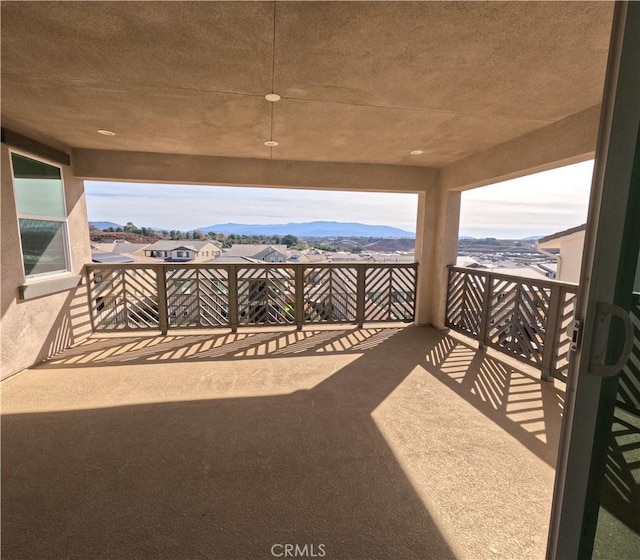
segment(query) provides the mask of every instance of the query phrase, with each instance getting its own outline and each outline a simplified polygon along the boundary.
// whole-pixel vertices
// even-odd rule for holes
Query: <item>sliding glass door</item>
[[[588,559],[635,560],[640,558],[640,150],[640,2],[620,3],[616,5],[609,63],[594,175],[577,312],[576,348],[567,387],[567,404],[559,457],[548,553],[550,560]]]

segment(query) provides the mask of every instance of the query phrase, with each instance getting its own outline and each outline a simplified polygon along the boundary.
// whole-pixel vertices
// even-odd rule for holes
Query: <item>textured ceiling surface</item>
[[[610,2],[6,2],[2,2],[2,126],[69,147],[294,160],[356,162],[439,167],[545,126],[600,103],[605,70],[612,12]],[[272,90],[283,96],[275,105],[263,99]],[[97,135],[99,127],[117,132],[113,138]],[[280,142],[276,149],[263,146],[270,139]],[[424,150],[423,155],[409,156],[409,150]]]

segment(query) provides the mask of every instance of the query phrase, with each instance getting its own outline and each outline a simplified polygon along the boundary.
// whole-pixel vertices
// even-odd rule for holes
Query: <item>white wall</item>
[[[558,271],[557,280],[576,283],[579,283],[584,243],[584,231],[582,235],[574,236],[566,240],[562,240],[560,244],[560,250],[561,262]]]

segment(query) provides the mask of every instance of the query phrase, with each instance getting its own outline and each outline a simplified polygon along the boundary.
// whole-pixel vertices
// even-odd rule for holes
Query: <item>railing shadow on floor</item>
[[[425,559],[480,558],[498,541],[505,557],[531,558],[531,542],[544,542],[546,513],[540,517],[540,478],[520,476],[521,463],[484,446],[482,458],[474,456],[473,445],[491,422],[466,424],[470,403],[514,438],[505,444],[527,462],[532,472],[546,472],[526,448],[549,463],[555,439],[551,419],[560,417],[559,396],[550,385],[445,333],[419,327],[383,328],[136,337],[92,338],[32,371],[57,379],[69,368],[135,366],[90,379],[92,395],[105,395],[104,403],[90,408],[72,407],[10,414],[6,409],[3,419],[3,468],[13,476],[4,478],[4,550],[14,558],[43,557],[54,552],[60,557],[125,558],[218,558],[226,560],[264,558],[274,543],[325,543],[328,556],[354,559]],[[310,389],[278,394],[183,400],[177,390],[174,402],[146,402],[134,376],[146,376],[152,388],[156,373],[153,367],[134,369],[139,364],[181,364],[169,373],[178,379],[191,362],[216,362],[230,372],[246,360],[312,356],[334,356],[344,353],[354,358]],[[434,448],[423,440],[434,420],[432,404],[458,423],[438,426],[442,443]],[[512,413],[509,403],[517,401],[524,411],[549,421],[538,427]],[[504,475],[512,477],[512,492],[528,497],[523,502],[504,492]],[[465,494],[464,508],[460,511],[446,501]],[[464,540],[452,542],[454,526],[465,533]],[[23,375],[9,380],[9,386],[21,383]],[[143,404],[119,404],[132,398]],[[490,430],[498,441],[500,430]],[[388,429],[400,429],[400,438]]]
[[[385,327],[362,328],[329,328],[298,331],[258,330],[237,333],[187,334],[142,337],[138,336],[92,337],[38,367],[52,369],[176,363],[196,363],[237,360],[252,360],[365,353],[380,346],[407,327]],[[564,393],[560,383],[543,382],[533,368],[506,358],[501,360],[497,352],[478,349],[474,342],[467,342],[461,334],[437,334],[437,341],[425,355],[420,347],[411,349],[407,357],[424,366],[427,371],[520,441],[550,465],[555,466],[564,399]]]
[[[515,360],[501,359],[496,356],[497,352],[485,350],[465,341],[462,336],[444,335],[439,342],[426,356],[426,370],[467,401],[553,467],[555,467],[564,405],[564,390],[561,383],[540,381],[540,375],[527,365],[516,365]]]
[[[61,353],[38,367],[45,368],[97,367],[111,365],[185,362],[242,359],[284,358],[294,356],[339,354],[362,352],[375,347],[401,331],[402,327],[373,328],[307,329],[299,331],[266,330],[235,333],[197,334],[187,334],[160,336],[144,336],[137,335],[114,337],[102,337],[95,335],[76,346]]]
[[[3,414],[3,471],[12,475],[3,477],[3,557],[22,558],[168,559],[206,558],[224,560],[249,560],[270,557],[273,545],[292,543],[307,547],[323,545],[327,557],[368,560],[393,558],[454,560],[456,556],[371,417],[372,410],[413,372],[414,356],[398,365],[389,348],[407,347],[407,333],[400,329],[375,329],[356,338],[352,331],[326,332],[321,335],[322,349],[352,339],[351,349],[368,342],[370,348],[313,389],[286,394],[138,404],[55,411]],[[115,339],[86,342],[52,370],[27,372],[9,381],[11,387],[18,385],[32,373],[49,373],[53,384],[70,365],[64,361],[90,355],[76,352],[100,344],[100,352],[112,352],[100,365],[117,364],[131,354],[132,364],[171,352],[177,376],[188,368],[188,350],[212,340],[226,341],[229,335],[180,337],[167,341]],[[104,394],[131,378],[95,375],[93,392]],[[243,353],[284,336],[280,332],[247,337]],[[154,379],[154,368],[125,369]],[[144,342],[140,349],[150,353],[135,355],[135,345]],[[358,390],[345,393],[344,388],[354,385]],[[304,341],[303,333],[288,333]],[[130,392],[136,392],[136,384],[129,382]]]

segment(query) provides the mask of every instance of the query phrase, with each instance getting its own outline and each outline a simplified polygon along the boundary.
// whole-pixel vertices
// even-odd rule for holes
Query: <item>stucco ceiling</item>
[[[380,163],[439,167],[548,125],[600,103],[613,5],[605,2],[2,2],[2,126],[68,147],[293,160]],[[273,90],[283,97],[273,105],[262,97]],[[99,127],[117,132],[113,138],[97,135]],[[266,148],[263,142],[272,139],[280,142],[278,148]],[[414,149],[424,150],[421,156],[408,155]]]

